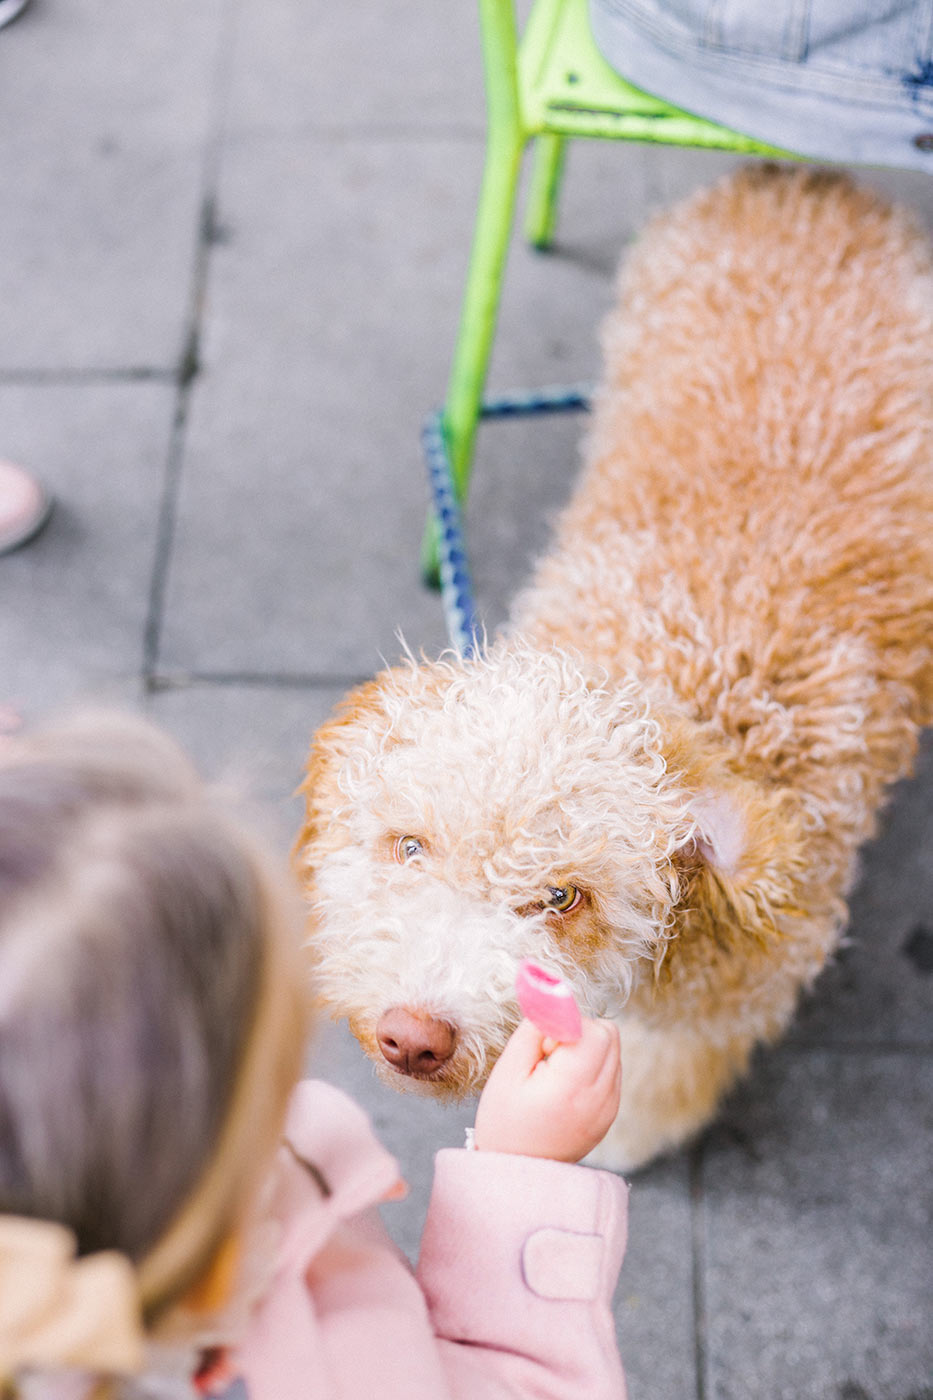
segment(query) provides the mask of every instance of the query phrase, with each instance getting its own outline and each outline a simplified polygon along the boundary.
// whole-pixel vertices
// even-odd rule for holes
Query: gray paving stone
[[[0,367],[51,369],[175,364],[182,351],[186,331],[222,6],[221,0],[193,6],[174,0],[142,7],[123,0],[105,6],[92,0],[44,0],[3,31],[0,47],[0,161],[5,196],[0,201],[0,242],[5,250],[0,270]]]
[[[630,1400],[691,1400],[697,1393],[696,1356],[693,1291],[692,1240],[689,1169],[686,1156],[682,1154],[644,1170],[630,1180],[629,1239],[615,1302],[619,1345],[626,1371]]]
[[[242,142],[230,153],[219,206],[223,243],[213,251],[202,373],[192,405],[163,661],[167,669],[252,670],[316,671],[320,655],[340,671],[371,671],[380,653],[395,655],[398,627],[413,646],[437,647],[444,639],[437,602],[418,589],[416,563],[426,491],[417,435],[423,414],[440,401],[453,346],[479,171],[477,150],[439,142],[399,151],[398,145],[349,143],[335,146],[306,138]],[[618,250],[617,220],[611,213],[612,255],[594,263],[571,253],[545,260],[516,244],[491,379],[493,389],[592,377],[597,361],[596,336]],[[511,492],[518,509],[485,508],[482,494],[471,507],[481,604],[499,616],[520,575],[509,542],[510,521],[524,519],[528,497],[548,508],[550,480],[565,488],[577,454],[560,440],[524,459],[524,482],[479,462],[478,489]],[[580,168],[568,176],[568,200],[592,219],[594,202],[574,195],[601,187]],[[638,153],[617,154],[641,179]],[[239,482],[237,511],[228,502],[230,480]],[[264,617],[263,626],[244,628],[250,610]],[[484,540],[484,523],[495,526],[490,546]],[[244,536],[242,519],[256,526]]]
[[[84,138],[112,136],[122,130],[127,139],[153,150],[190,149],[203,145],[214,97],[210,86],[220,54],[228,8],[226,0],[206,0],[196,7],[177,0],[141,8],[129,0],[46,0],[29,6],[14,26],[4,28],[0,59],[3,80],[0,100],[9,119],[3,125],[30,129],[52,146],[65,132]]]
[[[441,392],[466,248],[453,232],[465,202],[447,145],[419,146],[402,160],[393,146],[338,146],[289,139],[246,143],[230,154],[221,202],[221,224],[231,232],[213,258],[204,349],[205,370],[194,396],[187,444],[176,550],[169,594],[163,664],[165,668],[370,674],[382,655],[398,656],[398,627],[414,647],[442,645],[445,637],[437,599],[420,588],[417,563],[427,492],[418,442],[419,421]]]
[[[261,6],[242,5],[238,24],[235,75],[230,111],[231,130],[259,128],[293,132],[313,124],[339,133],[361,123],[380,135],[401,125],[414,135],[425,130],[463,125],[476,132],[482,130],[484,113],[479,36],[475,7],[463,4],[439,6],[428,0],[405,0],[395,5],[330,6],[317,4],[294,5],[287,0],[273,0]]]
[[[0,366],[4,370],[49,369],[173,368],[180,358],[186,340],[201,191],[200,158],[192,153],[175,156],[102,148],[82,155],[82,168],[63,164],[60,152],[25,137],[15,152],[0,153],[0,163],[15,167],[15,196],[0,203],[0,237],[7,252],[0,270],[0,294],[6,311],[0,323]]]
[[[57,498],[54,513],[44,533],[27,547],[0,559],[3,605],[0,609],[0,654],[3,658],[3,701],[22,706],[27,715],[46,712],[78,697],[122,701],[138,694],[156,531],[174,407],[174,391],[165,384],[0,385],[0,442],[3,454],[30,466]]]
[[[863,850],[862,877],[850,900],[851,916],[846,945],[821,977],[812,994],[804,999],[794,1029],[794,1039],[813,1044],[933,1044],[933,872],[929,857],[929,833],[933,815],[933,746],[928,735],[921,751],[916,778],[898,786],[889,809],[883,815],[880,836]]]
[[[587,415],[577,413],[484,423],[478,435],[474,477],[465,519],[479,620],[492,632],[504,621],[516,591],[528,578],[536,558],[551,544],[553,517],[570,492],[578,467],[581,438],[586,428]]]
[[[708,1361],[707,1394],[713,1400],[907,1400],[923,1393],[933,1374],[933,1338],[929,1308],[933,1278],[933,1189],[929,1167],[933,1138],[933,1056],[904,1053],[847,1055],[828,1052],[785,1051],[762,1061],[751,1083],[732,1099],[723,1124],[707,1141],[703,1174],[705,1197],[705,1280]]]
[[[855,177],[874,187],[887,198],[901,202],[914,209],[927,229],[933,228],[933,190],[929,176],[921,172],[890,170],[862,169],[853,166],[850,171]]]
[[[248,686],[203,684],[157,692],[146,699],[146,710],[152,719],[166,728],[188,752],[204,776],[255,804],[255,814],[284,856],[290,848],[302,816],[302,800],[294,795],[302,778],[311,736],[341,697],[340,688],[292,688],[269,685]]]

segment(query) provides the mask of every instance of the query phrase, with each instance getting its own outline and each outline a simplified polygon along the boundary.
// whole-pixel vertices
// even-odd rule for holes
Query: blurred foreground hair
[[[212,797],[175,745],[146,723],[127,717],[84,715],[15,741],[0,751],[0,1213],[60,1222],[75,1232],[79,1253],[119,1250],[137,1267],[143,1320],[150,1326],[202,1278],[248,1209],[281,1128],[287,1097],[299,1073],[307,1025],[291,910],[265,855]]]

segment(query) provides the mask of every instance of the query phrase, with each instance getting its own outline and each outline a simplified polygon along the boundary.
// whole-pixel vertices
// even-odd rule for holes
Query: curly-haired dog
[[[477,1090],[518,1017],[513,988],[517,961],[530,954],[562,971],[588,1009],[619,1019],[625,1074],[621,1115],[599,1153],[603,1163],[632,1168],[705,1124],[758,1041],[775,1038],[840,938],[859,845],[872,834],[887,785],[907,773],[933,700],[933,279],[930,250],[908,217],[842,177],[757,167],[732,176],[653,223],[628,260],[605,336],[607,367],[579,487],[557,523],[556,543],[517,602],[507,632],[476,659],[394,667],[356,691],[313,741],[298,859],[312,908],[312,941],[322,993],[392,1080],[446,1096]]]

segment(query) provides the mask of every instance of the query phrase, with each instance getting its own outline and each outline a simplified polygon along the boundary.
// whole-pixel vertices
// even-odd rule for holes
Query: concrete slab
[[[247,800],[283,857],[287,854],[299,826],[304,806],[294,793],[302,779],[311,736],[341,697],[340,688],[292,688],[268,684],[251,686],[212,684],[159,691],[147,697],[145,708],[149,716],[168,730],[189,753],[205,777]]]
[[[83,143],[120,134],[139,147],[163,152],[203,148],[215,101],[214,84],[226,49],[228,0],[206,0],[196,7],[176,0],[141,9],[130,0],[43,0],[28,6],[14,24],[4,28],[0,54],[0,100],[4,113],[4,140],[12,129],[29,130],[51,147],[65,135]],[[74,146],[76,159],[82,147]]]
[[[156,535],[174,407],[174,389],[158,383],[0,385],[0,442],[3,454],[30,466],[56,497],[55,511],[44,533],[27,547],[0,559],[3,605],[0,609],[0,654],[4,659],[3,702],[18,705],[29,715],[41,713],[81,696],[116,700],[138,695]]]
[[[366,673],[397,650],[398,627],[415,648],[441,646],[445,640],[436,601],[419,589],[416,565],[426,493],[417,433],[424,414],[441,400],[455,335],[479,171],[479,150],[438,142],[413,145],[401,159],[397,142],[331,144],[303,138],[241,141],[228,155],[219,206],[219,244],[213,252],[202,352],[203,373],[193,395],[162,664],[168,670],[319,672],[319,657],[343,673]],[[593,377],[598,360],[596,337],[618,251],[616,218],[606,215],[613,228],[612,257],[561,256],[543,260],[515,242],[490,390]],[[545,521],[554,493],[564,491],[576,460],[564,433],[527,457],[524,481],[479,461],[470,517],[481,603],[497,618],[521,576],[508,534],[530,511]],[[500,428],[487,429],[480,447],[501,459]],[[615,154],[641,179],[640,154],[629,149]],[[230,480],[239,482],[236,508],[229,501]],[[523,459],[508,448],[510,468]],[[575,201],[592,218],[592,202]],[[265,620],[250,629],[252,610]]]
[[[800,1008],[792,1036],[801,1043],[827,1045],[933,1045],[933,871],[930,867],[928,834],[933,817],[933,745],[928,735],[922,747],[916,778],[899,785],[883,818],[879,838],[864,849],[862,877],[850,900],[851,920],[845,945]]]
[[[706,1395],[712,1400],[896,1400],[926,1394],[933,1371],[933,1344],[929,1308],[933,1276],[933,1188],[929,1168],[933,1139],[933,1063],[928,1055],[784,1051],[761,1062],[751,1083],[732,1099],[722,1127],[707,1138],[702,1174],[705,1208],[703,1249],[707,1353]]]
[[[80,163],[63,154],[64,142],[54,149],[23,137],[15,151],[0,153],[16,196],[0,203],[0,239],[9,251],[0,268],[0,295],[5,309],[0,328],[0,369],[5,370],[173,370],[180,360],[186,343],[201,195],[201,159],[195,153],[168,156],[115,147],[81,154]]]
[[[581,438],[586,431],[587,414],[577,413],[488,422],[478,433],[474,476],[465,518],[478,614],[481,621],[491,633],[505,620],[517,589],[527,581],[537,557],[550,545],[554,517],[571,491],[578,469]]]
[[[645,1169],[630,1181],[629,1240],[615,1301],[618,1341],[626,1372],[630,1400],[689,1400],[697,1394],[697,1346],[694,1301],[690,1168],[687,1156],[683,1154]]]
[[[222,0],[191,7],[178,0],[142,8],[123,0],[103,7],[92,0],[48,0],[30,7],[0,38],[0,168],[4,173],[4,197],[0,204],[0,242],[5,250],[0,270],[0,365],[4,368],[79,369],[175,365],[184,347],[218,57]]]
[[[484,111],[478,26],[472,6],[438,6],[429,0],[403,0],[394,6],[362,5],[340,7],[290,4],[287,0],[271,0],[262,6],[241,6],[237,31],[235,75],[229,117],[232,132],[260,129],[294,133],[313,125],[339,136],[362,127],[381,138],[388,131],[400,131],[416,141],[422,133],[458,127],[476,134],[484,129]]]
[[[402,159],[393,145],[338,146],[307,140],[245,142],[230,153],[219,206],[225,241],[216,248],[212,264],[203,352],[204,371],[194,394],[187,443],[176,549],[169,590],[162,664],[167,669],[369,675],[384,656],[398,656],[397,628],[414,647],[439,647],[445,640],[439,605],[419,587],[417,560],[428,493],[417,440],[421,417],[440,396],[467,247],[455,234],[467,210],[451,149],[442,143],[416,147]]]

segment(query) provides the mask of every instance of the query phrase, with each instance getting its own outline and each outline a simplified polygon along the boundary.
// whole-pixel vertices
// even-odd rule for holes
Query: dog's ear
[[[796,796],[788,789],[773,789],[759,782],[725,772],[718,781],[709,773],[689,803],[694,832],[684,843],[675,859],[680,950],[671,949],[675,958],[686,956],[688,946],[699,947],[698,941],[709,937],[721,948],[747,949],[749,939],[766,948],[787,929],[787,919],[799,916],[808,867],[804,825]]]
[[[793,790],[777,788],[736,770],[732,754],[688,724],[677,727],[669,762],[686,801],[686,817],[673,861],[681,929],[699,933],[704,927],[720,945],[749,937],[768,940],[783,916],[797,908],[807,869],[807,847],[802,810]]]
[[[388,668],[347,694],[330,717],[313,735],[304,780],[297,791],[305,798],[305,819],[293,848],[293,859],[300,874],[309,872],[317,858],[347,846],[352,839],[345,820],[353,788],[358,786],[359,771],[374,772],[387,750],[404,741],[398,716],[416,704],[443,691],[454,669],[448,664],[418,664],[410,656],[408,661]]]
[[[750,815],[736,790],[708,787],[697,792],[690,802],[690,815],[695,825],[695,833],[692,839],[697,855],[713,870],[724,876],[732,876],[739,870],[750,839]]]
[[[662,723],[664,763],[679,805],[686,801],[679,832],[674,832],[674,842],[683,864],[701,863],[711,870],[726,876],[732,875],[739,869],[749,841],[750,829],[754,824],[755,788],[733,773],[721,740],[711,737],[705,728],[680,715],[668,715]]]

